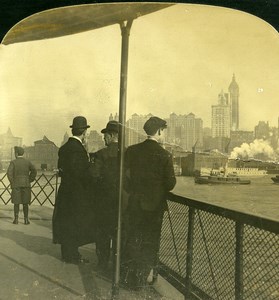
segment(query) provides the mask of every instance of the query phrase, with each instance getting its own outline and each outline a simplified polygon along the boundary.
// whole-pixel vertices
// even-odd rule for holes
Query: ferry
[[[219,173],[223,173],[226,175],[231,175],[241,177],[259,177],[267,175],[267,170],[261,170],[255,167],[245,167],[241,168],[233,167],[227,167],[227,166],[224,168],[215,169],[205,168],[201,168],[200,172],[202,175],[206,175],[214,173],[214,174],[218,175]]]
[[[259,170],[258,168],[254,167],[245,167],[241,168],[233,167],[226,167],[226,170],[227,174],[235,174],[236,176],[245,177],[254,177],[263,176],[267,175],[267,170]]]

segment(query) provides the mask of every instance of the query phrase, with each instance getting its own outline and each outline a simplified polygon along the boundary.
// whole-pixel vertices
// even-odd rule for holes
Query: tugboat
[[[271,177],[272,181],[277,184],[279,184],[279,175],[274,176],[276,177]]]
[[[227,174],[226,176],[225,172],[222,172],[221,170],[221,172],[217,174],[215,173],[211,173],[211,174],[207,176],[207,175],[196,176],[194,180],[195,180],[195,183],[202,184],[243,184],[241,185],[249,184],[252,182],[251,181],[247,179],[242,179],[234,174]]]

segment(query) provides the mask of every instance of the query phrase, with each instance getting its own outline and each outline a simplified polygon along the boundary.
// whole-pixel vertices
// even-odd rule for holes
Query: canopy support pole
[[[119,299],[120,266],[121,246],[121,241],[122,205],[123,188],[124,174],[124,163],[125,141],[125,134],[126,112],[127,83],[128,67],[128,57],[129,39],[130,31],[133,21],[134,20],[129,20],[126,22],[121,22],[120,25],[122,37],[121,62],[120,85],[119,113],[119,121],[120,125],[118,149],[119,149],[119,154],[120,174],[119,183],[118,206],[118,219],[117,226],[116,245],[115,256],[114,275],[112,287],[112,299]]]

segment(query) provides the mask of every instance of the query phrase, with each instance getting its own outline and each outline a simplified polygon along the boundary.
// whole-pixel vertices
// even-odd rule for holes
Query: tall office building
[[[235,131],[239,129],[239,87],[235,79],[235,74],[233,74],[232,81],[229,86],[228,90],[229,90],[230,99],[231,111],[231,128],[234,132]]]
[[[197,148],[201,148],[203,141],[203,123],[200,118],[196,118],[194,114],[190,113],[187,115],[177,115],[173,112],[167,120],[167,133],[166,138],[167,142],[181,146],[185,150],[191,151],[194,146]]]
[[[153,114],[143,115],[139,115],[135,113],[132,116],[126,123],[126,136],[125,134],[126,140],[126,145],[128,146],[139,143],[145,140],[146,138],[146,133],[145,133],[143,128],[144,124],[152,115]]]
[[[213,138],[218,137],[230,137],[231,123],[231,108],[229,103],[228,94],[222,91],[218,96],[218,104],[216,105],[212,105],[212,116],[211,120],[212,126],[212,136]]]
[[[114,121],[119,121],[119,117],[117,113],[115,113],[114,117],[112,113],[111,113],[109,117],[109,121],[116,120]]]

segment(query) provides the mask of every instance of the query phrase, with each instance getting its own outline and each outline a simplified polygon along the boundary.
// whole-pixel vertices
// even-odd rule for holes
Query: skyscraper
[[[225,137],[229,138],[230,136],[231,124],[231,108],[229,103],[228,94],[221,91],[221,92],[218,96],[218,104],[216,105],[212,105],[212,116],[211,120],[212,124],[212,136],[213,138],[218,137]]]
[[[201,148],[203,144],[203,121],[199,118],[195,118],[195,114],[191,113],[184,115],[176,115],[175,113],[171,113],[169,119],[167,119],[168,126],[167,129],[167,133],[166,138],[167,142],[181,146],[185,150],[191,151],[193,147]]]
[[[239,87],[235,79],[235,74],[233,74],[232,81],[229,86],[228,90],[229,90],[230,97],[231,111],[231,128],[234,132],[235,131],[239,129]]]

